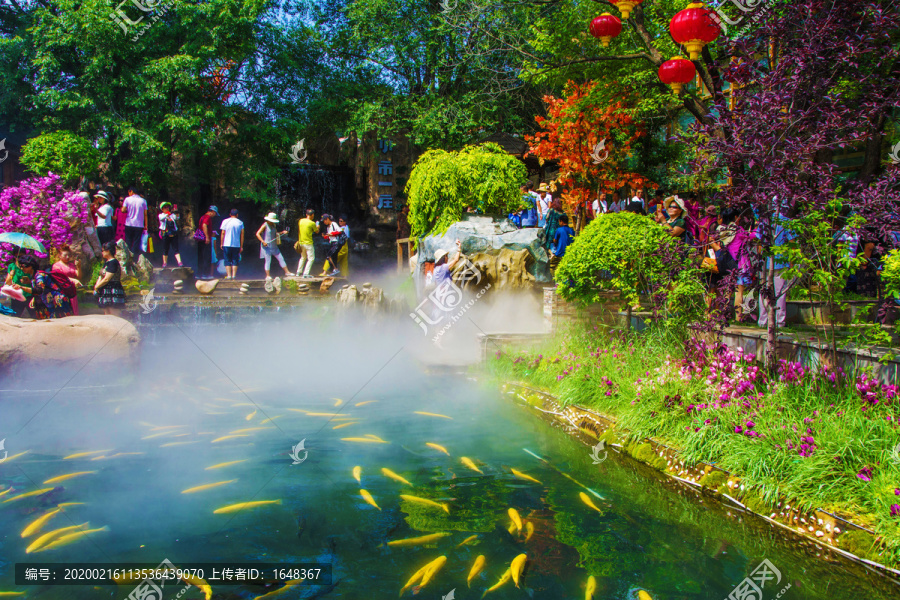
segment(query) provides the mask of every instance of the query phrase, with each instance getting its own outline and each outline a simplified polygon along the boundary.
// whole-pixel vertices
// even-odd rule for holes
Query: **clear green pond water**
[[[475,381],[460,373],[426,374],[419,364],[423,347],[361,324],[342,328],[269,322],[215,329],[169,329],[150,335],[136,376],[118,368],[31,376],[20,393],[4,391],[0,406],[0,433],[10,457],[0,465],[0,489],[15,488],[0,499],[0,590],[43,599],[126,598],[135,586],[16,586],[13,567],[16,562],[175,563],[322,563],[332,565],[332,586],[294,586],[269,598],[340,598],[366,600],[395,598],[414,572],[441,555],[448,559],[415,597],[474,599],[496,584],[518,554],[529,556],[519,589],[511,580],[486,596],[498,599],[582,599],[590,576],[596,578],[595,600],[637,599],[642,589],[654,600],[725,599],[766,559],[779,571],[780,581],[766,581],[762,598],[800,600],[898,598],[900,587],[791,538],[762,523],[707,501],[612,453],[599,465],[593,464],[589,448],[499,392],[495,384]],[[28,554],[24,550],[44,532],[86,522],[98,531],[62,546]],[[276,587],[210,584],[215,599],[251,599],[273,591]],[[65,507],[37,533],[22,539],[23,528],[61,503],[84,503]],[[386,546],[386,542],[443,532],[450,534],[426,545]],[[213,511],[237,502],[280,500],[227,515]],[[450,512],[400,499],[400,493],[446,503]],[[522,534],[509,532],[511,507],[524,519]],[[467,576],[477,556],[485,556],[485,568],[466,585]],[[302,463],[292,465],[291,449],[305,439]],[[41,482],[76,471],[88,473],[51,485]],[[50,487],[51,493],[2,502],[19,494]],[[384,467],[410,481],[410,486],[383,475]],[[377,436],[386,444],[341,440]],[[186,494],[183,490],[218,482],[228,483]],[[359,489],[367,490],[381,510],[365,502]],[[203,598],[201,590],[192,587],[182,598]],[[471,458],[482,474],[462,464],[461,457]],[[585,492],[599,511],[584,503],[579,493]],[[513,475],[514,468],[540,483]],[[361,466],[361,485],[351,472]]]

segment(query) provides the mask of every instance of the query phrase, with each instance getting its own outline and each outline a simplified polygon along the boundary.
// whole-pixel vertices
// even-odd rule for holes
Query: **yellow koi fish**
[[[348,438],[341,438],[341,441],[355,442],[358,443],[389,443],[382,440],[378,440],[366,437],[350,437]]]
[[[540,484],[541,482],[534,478],[522,472],[515,469],[511,469],[512,474],[517,477],[521,479],[531,481]]]
[[[0,493],[0,497],[2,497],[9,493],[9,492],[13,491],[14,488],[11,486],[9,487],[8,487]]]
[[[300,413],[307,414],[310,412],[306,410],[298,408],[288,408],[287,410]]]
[[[358,407],[359,407],[367,405],[372,403],[376,403],[378,401],[373,400],[369,400],[371,401],[365,401],[357,403],[353,406]]]
[[[250,407],[255,406],[254,404],[250,403],[232,403],[232,407]]]
[[[516,532],[521,532],[522,528],[522,521],[518,512],[515,508],[508,508],[508,514],[516,528]]]
[[[400,591],[400,595],[402,598],[403,593],[423,577],[433,566],[441,557],[432,561],[427,564],[414,573],[413,575],[403,587]]]
[[[652,598],[649,593],[643,590],[639,590],[638,593],[638,599],[641,600],[652,600]]]
[[[527,561],[527,555],[523,553],[515,557],[512,561],[510,567],[511,576],[517,588],[519,586],[520,578]]]
[[[510,522],[507,529],[510,535],[517,533],[517,531],[516,526],[514,522]]]
[[[62,536],[55,539],[48,544],[35,551],[40,552],[58,548],[78,541],[84,537],[91,534],[102,531],[109,531],[109,527],[105,526],[104,527],[79,531]]]
[[[223,481],[197,486],[186,489],[181,492],[183,494],[188,494],[206,490],[232,483],[237,481],[237,479],[233,479],[231,480]]]
[[[23,596],[27,593],[25,592],[18,592],[4,591],[0,591],[0,598],[9,597],[14,597]]]
[[[171,431],[163,431],[156,433],[145,436],[139,439],[143,440],[147,440],[152,439],[159,437],[170,435],[174,432]]]
[[[8,462],[13,460],[26,454],[30,451],[27,450],[25,451],[24,451],[8,457],[9,458],[6,458],[4,462]]]
[[[86,503],[80,502],[70,502],[66,503],[61,503],[57,505],[57,508],[61,509],[72,506],[80,505],[84,505]]]
[[[305,413],[309,416],[326,417],[337,417],[344,416],[339,413],[333,413],[311,412],[307,412]]]
[[[11,497],[3,501],[3,503],[11,502],[29,497],[38,496],[53,490],[52,486],[51,488],[45,488],[30,492]]]
[[[253,501],[244,502],[226,506],[215,510],[213,514],[224,514],[241,511],[242,510],[267,505],[281,505],[282,501],[280,499],[276,500]]]
[[[184,573],[179,577],[184,582],[197,587],[203,592],[206,600],[211,600],[212,596],[212,590],[210,585],[205,580],[195,576]]]
[[[468,544],[478,539],[478,535],[477,534],[475,535],[469,536],[456,546],[456,548],[458,548]]]
[[[409,538],[387,542],[386,546],[393,547],[399,547],[426,544],[430,543],[451,535],[450,533],[442,532],[413,538]]]
[[[381,471],[385,476],[407,485],[412,485],[410,482],[401,476],[387,468],[382,468]]]
[[[383,442],[385,441],[380,437],[373,434],[364,434],[363,438],[364,437],[375,440]]]
[[[438,444],[434,443],[426,443],[425,445],[429,447],[444,453],[449,456],[450,455],[446,448]]]
[[[471,581],[482,571],[485,564],[486,559],[484,555],[479,555],[475,560],[468,574],[467,579],[467,586],[470,587]]]
[[[442,556],[434,560],[432,564],[425,572],[419,585],[413,588],[413,595],[418,594],[444,565],[447,561],[447,556]]]
[[[416,414],[435,417],[448,419],[453,420],[452,417],[446,415],[435,413],[420,411],[414,411],[414,414]]]
[[[268,418],[260,422],[261,426],[262,425],[273,422],[275,420],[282,417],[284,415],[276,415],[276,416]],[[295,580],[298,581],[303,581],[301,580]],[[283,589],[285,588],[280,588]]]
[[[262,600],[275,597],[277,595],[279,595],[290,588],[303,582],[305,579],[296,579],[287,581],[286,581],[284,586],[260,596],[255,597],[253,600]]]
[[[252,411],[252,412],[245,416],[245,420],[248,421],[252,420],[256,415],[258,411],[256,410]]]
[[[169,425],[165,426],[157,426],[150,429],[150,431],[159,431],[163,430],[172,429],[182,428],[186,426],[187,425]]]
[[[361,484],[361,466],[355,466],[352,470],[352,474],[355,479]]]
[[[586,586],[585,600],[592,600],[596,591],[597,585],[596,579],[593,575],[589,576]]]
[[[194,441],[189,441],[171,442],[160,445],[160,448],[170,447],[182,445],[187,445],[192,444],[199,443],[199,439]]]
[[[243,460],[238,460],[219,463],[215,465],[206,468],[205,470],[212,470],[222,468],[247,461],[249,459],[241,459]]]
[[[340,406],[343,402],[343,400],[335,398],[334,397],[335,402],[333,406],[336,407]]]
[[[401,494],[400,496],[401,498],[410,502],[417,503],[441,509],[449,514],[449,508],[447,504],[441,504],[432,500],[415,496]]]
[[[60,528],[44,534],[32,542],[26,549],[26,553],[31,553],[38,550],[57,537],[72,531],[85,528],[89,525],[88,521],[80,525],[71,526]]]
[[[145,454],[142,452],[127,452],[123,453],[117,453],[113,455],[107,456],[100,456],[92,458],[90,460],[108,459],[117,457],[121,456],[134,455],[140,455]]]
[[[36,533],[51,519],[61,511],[58,507],[57,509],[49,512],[31,522],[21,533],[21,538],[26,538]]]
[[[482,598],[487,594],[494,591],[498,589],[506,583],[511,579],[511,572],[508,568],[495,585],[488,589],[483,593]]]
[[[223,441],[244,437],[250,437],[246,434],[234,434],[232,435],[228,435],[217,438],[211,441],[211,443],[217,443]]]
[[[529,541],[533,534],[535,529],[533,523],[529,521],[528,520],[525,524],[526,533],[525,542]]]
[[[359,424],[361,422],[359,421],[351,421],[344,423],[335,426],[331,429],[336,430],[347,426]]]
[[[598,512],[602,514],[602,511],[595,505],[591,499],[587,494],[583,492],[579,492],[579,496],[583,502],[589,507]]]
[[[112,449],[108,449],[106,450],[94,451],[86,452],[82,452],[69,455],[63,458],[63,460],[67,460],[80,458],[94,455],[101,454],[112,451]]]
[[[470,458],[466,457],[461,457],[461,462],[468,468],[481,474],[483,473],[475,464]]]
[[[367,503],[378,509],[379,511],[381,510],[370,493],[364,489],[360,489],[360,494],[366,503]]]

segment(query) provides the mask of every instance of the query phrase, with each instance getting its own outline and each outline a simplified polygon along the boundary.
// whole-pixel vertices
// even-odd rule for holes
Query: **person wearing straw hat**
[[[660,212],[656,214],[655,219],[662,225],[668,229],[669,236],[683,239],[686,229],[686,222],[685,218],[686,212],[686,208],[683,200],[679,196],[676,195],[665,198],[663,205],[667,213],[664,214]]]
[[[256,237],[261,242],[260,251],[260,258],[265,260],[264,267],[267,281],[271,279],[270,273],[270,269],[272,257],[276,258],[279,264],[283,269],[287,277],[294,276],[287,267],[286,262],[278,246],[280,243],[280,237],[287,234],[289,230],[278,231],[277,225],[279,221],[275,212],[270,212],[265,218],[264,224],[260,227],[256,233]]]
[[[546,220],[552,198],[548,185],[545,183],[541,183],[538,189],[538,197],[536,202],[538,215],[538,227],[543,228],[546,224]]]
[[[170,249],[174,250],[176,260],[179,267],[183,267],[179,249],[178,226],[177,227],[178,215],[172,212],[173,206],[170,202],[163,202],[160,206],[161,212],[159,215],[159,234],[162,241],[162,267],[167,269],[167,262]]]

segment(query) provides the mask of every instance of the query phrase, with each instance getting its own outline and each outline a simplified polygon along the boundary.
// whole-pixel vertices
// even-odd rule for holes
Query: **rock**
[[[332,285],[334,284],[335,280],[333,277],[327,277],[323,279],[320,285],[320,290],[319,288],[320,293],[327,293]]]
[[[152,265],[146,257],[145,255],[141,254],[138,258],[135,268],[135,274],[138,279],[143,282],[150,282],[153,275],[154,270]]]
[[[461,240],[462,254],[471,261],[482,277],[475,276],[467,283],[470,288],[481,289],[485,283],[484,279],[491,283],[491,292],[507,288],[512,289],[530,287],[536,282],[547,283],[551,281],[548,255],[538,239],[539,228],[517,229],[506,220],[495,222],[489,217],[477,217],[455,223],[441,236],[429,236],[423,239],[415,256],[416,278],[421,280],[425,262],[433,262],[436,250],[443,249],[453,255],[456,251],[456,239]],[[455,270],[458,280],[465,263],[461,261]]]
[[[130,275],[134,275],[135,273],[133,263],[133,257],[124,240],[119,240],[116,244],[116,252],[115,257],[120,264],[124,273]]]
[[[298,291],[308,291],[309,289],[309,284],[303,283],[299,284],[298,285]]]
[[[179,287],[183,286],[184,283],[183,280],[178,280],[174,281],[173,284],[174,287]]]
[[[198,292],[205,294],[212,294],[219,282],[218,278],[213,280],[208,280],[204,281],[200,280],[195,281],[195,286]]]
[[[152,282],[156,285],[160,284],[173,283],[177,280],[189,281],[194,279],[194,273],[192,268],[188,267],[172,267],[174,268],[157,269],[153,269],[152,276]]]
[[[271,294],[275,292],[275,288],[274,283],[270,280],[266,280],[264,283],[264,289],[267,293]]]
[[[276,293],[280,294],[282,289],[282,280],[280,277],[276,277],[273,282],[273,286],[276,292]]]
[[[345,284],[342,286],[342,290],[345,290],[349,288],[350,286],[349,284]]]
[[[336,298],[342,307],[346,307],[355,304],[359,298],[358,289],[354,286],[345,285],[336,295]]]
[[[149,290],[142,289],[140,292],[141,295],[143,296],[147,296],[150,292]]]
[[[373,287],[371,282],[366,282],[362,284],[362,286],[364,289]]]
[[[0,370],[6,371],[31,363],[38,363],[50,366],[70,363],[79,367],[90,361],[91,365],[108,364],[115,369],[138,358],[140,337],[133,324],[122,318],[110,315],[85,315],[59,319],[37,320],[0,316]]]

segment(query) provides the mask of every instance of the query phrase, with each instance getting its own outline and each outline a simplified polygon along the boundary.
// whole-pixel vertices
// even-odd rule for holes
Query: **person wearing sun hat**
[[[668,229],[668,233],[673,237],[683,239],[686,231],[686,207],[684,202],[679,196],[676,195],[665,198],[663,205],[667,213],[658,213],[655,219],[662,225]]]
[[[537,207],[538,227],[543,228],[546,224],[546,220],[552,198],[549,188],[547,183],[541,183],[538,189]]]
[[[278,231],[277,224],[280,222],[275,212],[270,212],[265,218],[263,223],[256,233],[256,237],[260,242],[260,258],[265,260],[264,267],[267,281],[271,279],[270,273],[271,259],[275,257],[287,276],[294,276],[287,267],[286,262],[278,246],[280,243],[280,237],[287,234],[289,230]]]
[[[167,262],[170,249],[174,249],[175,257],[179,267],[183,267],[179,249],[178,226],[177,227],[178,215],[172,212],[173,206],[170,202],[163,202],[160,206],[161,212],[159,215],[159,234],[162,241],[162,264],[163,268],[167,268]]]
[[[113,207],[113,200],[112,195],[105,191],[99,191],[93,196],[101,205],[97,208],[96,217],[96,231],[101,245],[112,240],[115,232],[113,225],[113,218],[115,210]]]

